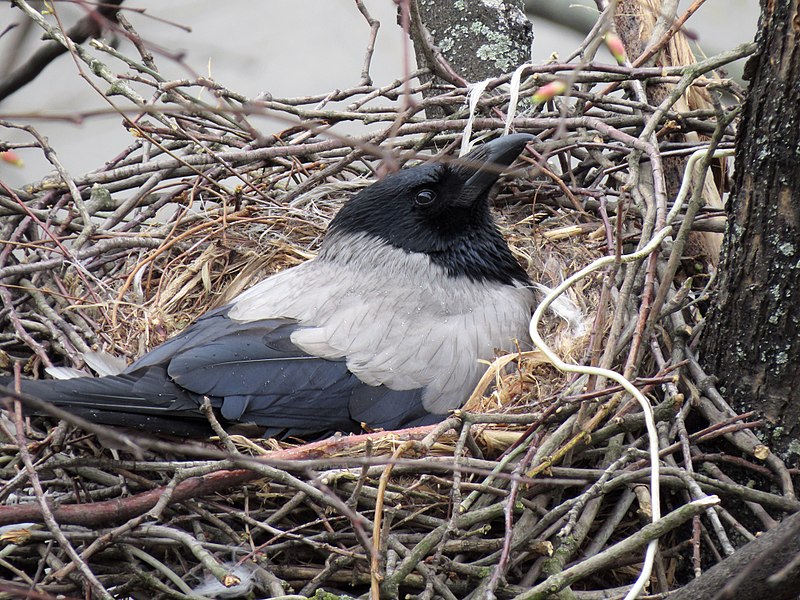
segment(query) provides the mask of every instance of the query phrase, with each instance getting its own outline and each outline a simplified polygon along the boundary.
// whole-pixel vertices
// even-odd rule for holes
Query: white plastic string
[[[462,142],[459,156],[464,156],[471,150],[472,146],[471,138],[473,125],[478,102],[488,84],[491,79],[486,80],[468,85],[468,94],[467,98],[469,107],[469,117],[463,133]]]
[[[511,124],[516,114],[516,110],[519,97],[519,91],[521,83],[521,77],[524,70],[529,65],[523,64],[518,67],[513,74],[510,83],[510,94],[505,126],[503,135],[509,135]]]

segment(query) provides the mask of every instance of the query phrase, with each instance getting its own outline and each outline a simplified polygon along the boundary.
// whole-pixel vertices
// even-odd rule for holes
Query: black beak
[[[501,137],[478,147],[459,159],[452,170],[465,181],[457,203],[461,206],[470,206],[485,196],[504,170],[519,156],[527,144],[535,140],[535,135],[519,133]]]

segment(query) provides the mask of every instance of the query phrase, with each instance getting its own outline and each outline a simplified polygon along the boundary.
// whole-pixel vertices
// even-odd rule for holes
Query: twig
[[[599,571],[628,553],[636,551],[679,526],[696,514],[720,501],[716,498],[712,496],[700,500],[691,502],[665,515],[658,521],[647,525],[635,534],[616,544],[604,551],[548,578],[528,591],[515,596],[514,600],[535,600],[546,597],[570,585],[574,582],[592,573]]]

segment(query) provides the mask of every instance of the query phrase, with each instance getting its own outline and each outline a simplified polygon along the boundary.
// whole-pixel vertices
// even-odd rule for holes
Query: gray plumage
[[[527,330],[534,296],[527,277],[501,237],[489,214],[487,195],[499,172],[516,158],[533,136],[516,134],[485,144],[454,165],[426,164],[396,173],[360,192],[336,216],[316,258],[265,279],[234,299],[229,305],[210,312],[116,376],[24,382],[23,390],[98,422],[184,435],[201,433],[207,426],[198,408],[204,397],[208,397],[224,423],[254,423],[264,428],[264,435],[319,435],[337,431],[357,431],[363,426],[390,429],[436,422],[467,399],[497,350],[511,351],[528,340]]]

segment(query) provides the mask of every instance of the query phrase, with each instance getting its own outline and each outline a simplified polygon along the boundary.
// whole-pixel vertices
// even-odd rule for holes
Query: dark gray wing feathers
[[[224,423],[252,423],[266,428],[266,436],[313,435],[359,431],[363,422],[374,428],[396,428],[429,416],[422,406],[422,390],[394,391],[385,387],[366,385],[349,371],[344,360],[331,360],[312,356],[298,349],[291,341],[291,335],[299,326],[291,319],[267,319],[243,323],[227,318],[228,306],[207,314],[116,376],[55,381],[24,381],[23,391],[68,408],[97,422],[138,427],[157,432],[194,435],[206,420],[198,407],[207,396]],[[185,427],[177,422],[161,423],[161,419],[177,418],[183,419]]]

